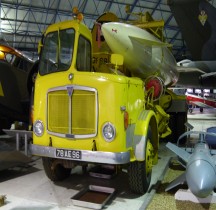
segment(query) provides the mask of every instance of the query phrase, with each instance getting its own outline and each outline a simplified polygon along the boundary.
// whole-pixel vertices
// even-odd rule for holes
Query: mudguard
[[[143,110],[140,114],[136,123],[135,130],[134,129],[133,143],[134,153],[136,160],[140,161],[144,161],[146,156],[146,148],[148,137],[150,138],[150,142],[152,145],[154,149],[154,151],[155,157],[153,162],[157,162],[157,155],[159,144],[158,132],[158,128],[157,124],[156,117],[155,113],[151,110]]]

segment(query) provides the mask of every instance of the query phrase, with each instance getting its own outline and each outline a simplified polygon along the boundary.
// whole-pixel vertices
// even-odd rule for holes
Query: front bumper
[[[98,163],[115,164],[125,164],[130,162],[130,153],[129,151],[125,152],[117,152],[119,153],[109,152],[92,151],[88,150],[79,150],[81,157],[80,159],[73,158],[72,155],[68,155],[72,153],[70,151],[76,152],[76,150],[70,150],[61,148],[57,148],[46,146],[42,146],[38,145],[30,144],[30,150],[32,155],[40,156],[44,157],[57,158],[62,159],[79,161],[88,162]],[[59,150],[66,151],[67,151],[67,155],[63,155],[61,156],[57,155]]]

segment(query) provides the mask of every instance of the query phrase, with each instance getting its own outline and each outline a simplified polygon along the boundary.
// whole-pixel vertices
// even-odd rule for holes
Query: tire
[[[142,194],[146,193],[149,187],[151,179],[151,171],[148,175],[146,172],[146,161],[137,161],[130,163],[130,164],[128,168],[129,183],[130,189],[134,192],[140,194]]]
[[[55,181],[61,181],[69,177],[71,173],[71,169],[65,168],[60,164],[53,164],[56,159],[52,158],[43,157],[42,160],[44,169],[47,176],[50,180]]]
[[[149,144],[151,149],[152,148],[153,148],[150,142],[151,136],[151,132],[148,132],[148,138],[145,149],[146,149],[146,156],[144,161],[135,161],[130,163],[128,169],[128,173],[129,183],[130,189],[134,192],[139,194],[143,194],[146,193],[149,187],[151,181],[152,169],[152,161],[151,157],[148,156],[149,153],[147,151],[149,148]],[[151,166],[147,171],[147,166],[151,165],[149,166]]]

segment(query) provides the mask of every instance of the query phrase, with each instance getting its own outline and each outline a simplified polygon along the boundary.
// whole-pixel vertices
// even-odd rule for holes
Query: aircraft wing
[[[187,163],[189,159],[190,155],[188,152],[173,144],[169,142],[166,144],[167,149],[168,148],[173,152],[184,161]]]
[[[216,108],[214,107],[209,105],[198,101],[190,101],[189,100],[190,104],[201,107],[206,108]]]
[[[213,77],[211,76],[216,77],[216,72],[212,72],[210,73],[206,73],[202,75],[201,76],[202,80],[203,79],[210,77]]]
[[[183,72],[188,73],[186,72],[190,73],[189,72],[191,73],[192,72],[201,73],[199,74],[203,74],[207,73],[205,72],[200,69],[195,67],[191,67],[177,66],[177,71],[181,74]]]
[[[203,61],[203,63],[202,61],[203,66],[202,66],[200,61],[197,65],[197,62],[193,62],[194,65],[192,66],[177,66],[177,70],[179,73],[179,78],[176,85],[178,86],[182,86],[188,88],[206,88],[215,89],[216,87],[216,64],[214,61],[209,61],[208,64],[210,65],[205,65],[207,63]],[[212,66],[211,63],[212,62]]]
[[[195,68],[181,67],[177,67],[177,71],[179,72],[179,78],[176,84],[178,87],[191,88],[201,88],[203,84],[200,81],[200,77],[204,72],[199,69]],[[211,84],[214,85],[216,84]]]

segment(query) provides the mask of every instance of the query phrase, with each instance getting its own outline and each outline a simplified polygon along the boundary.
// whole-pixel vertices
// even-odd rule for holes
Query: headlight
[[[106,122],[108,123],[105,123],[102,129],[102,133],[104,138],[107,142],[110,142],[115,138],[116,134],[115,128],[110,122]]]
[[[42,121],[38,120],[36,121],[35,122],[33,128],[33,130],[36,136],[42,136],[44,132],[44,127]]]

